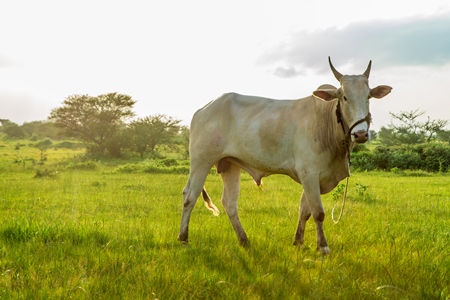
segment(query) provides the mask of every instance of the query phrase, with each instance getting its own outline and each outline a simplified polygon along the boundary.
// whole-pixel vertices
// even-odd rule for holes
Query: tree
[[[115,134],[105,143],[105,147],[108,153],[113,157],[120,157],[125,149],[130,147],[129,135],[127,133],[127,128],[124,124],[117,129],[117,130]]]
[[[182,121],[172,117],[160,114],[149,116],[144,118],[140,118],[130,123],[129,128],[131,136],[132,147],[143,157],[146,152],[150,152],[153,156],[155,153],[156,146],[161,145],[170,145],[181,128],[179,124]]]
[[[53,145],[53,142],[48,138],[39,141],[32,146],[36,148],[40,151],[40,159],[39,163],[42,164],[44,164],[44,162],[47,158],[45,152],[48,149]]]
[[[189,128],[185,126],[181,126],[180,131],[177,136],[177,143],[182,146],[183,150],[183,156],[185,159],[189,158]]]
[[[382,126],[379,131],[378,134],[378,140],[382,142],[381,143],[387,146],[391,146],[397,144],[396,135],[395,137],[394,131],[393,129],[388,126],[389,127]]]
[[[427,142],[427,143],[435,139],[444,129],[449,123],[449,121],[440,119],[436,120],[432,120],[428,117],[427,121],[421,123],[418,119],[426,113],[418,109],[410,111],[402,111],[398,114],[390,113],[395,122],[393,121],[386,127],[382,127],[378,135],[383,144],[390,146],[390,145],[409,144],[417,144]]]
[[[109,93],[94,97],[87,95],[73,95],[66,98],[61,107],[53,109],[49,118],[59,126],[64,127],[68,135],[86,143],[91,154],[103,156],[107,147],[106,146],[110,141],[114,139],[117,132],[127,119],[133,116],[132,107],[137,102],[127,95],[115,93]]]
[[[36,140],[45,138],[58,139],[63,137],[63,131],[61,127],[57,127],[55,123],[47,121],[34,121],[30,122],[26,122],[20,126],[27,135],[27,136]]]
[[[21,139],[25,137],[25,133],[21,127],[17,124],[7,119],[0,119],[0,123],[2,124],[1,129],[1,131],[7,135],[7,137],[12,138],[16,138]]]
[[[427,133],[426,136],[426,140],[428,143],[432,140],[438,137],[438,134],[444,132],[444,128],[449,124],[449,121],[440,119],[436,120],[431,120],[428,116],[428,120],[423,124],[423,130]]]
[[[450,130],[443,130],[445,131],[438,132],[437,136],[437,140],[443,141],[446,142],[450,142]]]

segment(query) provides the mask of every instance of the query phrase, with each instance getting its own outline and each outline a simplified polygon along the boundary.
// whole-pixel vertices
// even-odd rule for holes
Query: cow
[[[369,98],[380,99],[390,93],[392,88],[385,85],[369,88],[368,80],[371,68],[371,60],[363,75],[343,75],[337,71],[328,56],[329,67],[340,84],[339,89],[329,84],[322,85],[309,96],[296,100],[277,100],[228,92],[195,112],[190,125],[190,174],[183,192],[183,207],[178,241],[188,243],[188,227],[191,213],[198,197],[202,194],[205,204],[216,216],[220,212],[212,202],[204,186],[205,180],[211,168],[215,166],[223,181],[222,203],[241,245],[247,245],[249,241],[239,219],[237,202],[239,194],[241,168],[249,173],[257,185],[261,185],[261,179],[272,174],[285,174],[303,186],[303,191],[300,202],[299,219],[294,241],[294,245],[303,245],[304,239],[305,224],[312,214],[316,226],[317,238],[317,250],[324,254],[330,252],[323,228],[325,213],[320,196],[329,192],[342,180],[350,175],[349,165],[350,153],[356,143],[364,143],[368,140],[371,117],[369,110]]]

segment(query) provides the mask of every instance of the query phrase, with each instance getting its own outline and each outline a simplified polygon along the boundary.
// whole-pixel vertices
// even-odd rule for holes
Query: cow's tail
[[[220,212],[219,211],[217,207],[213,204],[205,188],[204,187],[202,191],[202,195],[204,202],[205,206],[211,211],[212,211],[215,216],[218,216]]]

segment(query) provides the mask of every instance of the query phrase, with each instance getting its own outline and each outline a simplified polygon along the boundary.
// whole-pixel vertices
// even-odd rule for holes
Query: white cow
[[[383,98],[391,92],[391,87],[383,85],[370,89],[368,83],[371,61],[363,75],[342,75],[333,66],[329,57],[331,70],[340,84],[339,88],[329,85],[322,85],[308,97],[296,100],[278,100],[228,93],[209,103],[194,114],[190,129],[190,175],[183,192],[183,211],[178,239],[185,244],[188,240],[188,227],[191,213],[198,197],[202,193],[206,206],[218,216],[219,211],[212,203],[204,187],[205,180],[211,168],[215,165],[222,178],[224,186],[222,198],[222,202],[240,243],[245,246],[249,241],[238,217],[237,202],[240,189],[240,173],[242,168],[248,172],[259,186],[263,177],[273,174],[284,174],[303,185],[304,190],[301,198],[299,221],[294,244],[303,245],[306,222],[312,214],[317,230],[317,249],[324,254],[329,253],[329,247],[323,231],[324,210],[320,195],[329,192],[343,179],[349,176],[349,155],[355,143],[367,142],[370,123],[369,98]]]

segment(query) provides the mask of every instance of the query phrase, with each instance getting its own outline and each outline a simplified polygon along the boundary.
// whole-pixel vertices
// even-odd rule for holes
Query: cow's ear
[[[337,89],[319,89],[313,92],[313,94],[317,97],[321,98],[322,100],[329,101],[335,99],[339,97],[339,90]]]
[[[392,88],[392,87],[385,85],[380,85],[370,90],[370,96],[375,98],[380,99],[387,95],[391,92]]]

